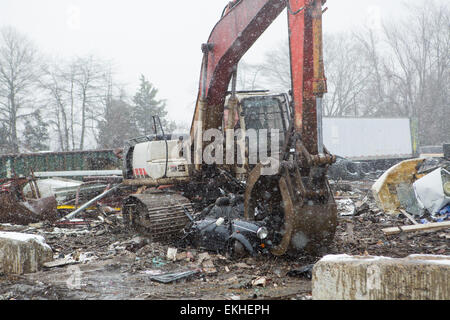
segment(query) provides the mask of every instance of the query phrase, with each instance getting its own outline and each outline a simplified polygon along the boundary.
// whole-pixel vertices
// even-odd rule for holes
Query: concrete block
[[[450,300],[450,256],[436,255],[412,255],[401,259],[397,259],[385,257],[367,256],[329,255],[321,259],[313,268],[312,285],[312,297],[316,300]]]
[[[0,274],[19,274],[32,273],[38,271],[44,263],[52,261],[53,257],[53,251],[45,242],[44,238],[41,236],[19,233],[11,232],[0,232]]]

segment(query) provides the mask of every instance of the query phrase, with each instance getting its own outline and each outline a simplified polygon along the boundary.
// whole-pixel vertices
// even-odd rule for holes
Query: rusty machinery
[[[245,152],[246,162],[242,165],[215,164],[219,168],[235,175],[245,182],[244,210],[246,219],[254,219],[255,210],[263,209],[277,222],[272,224],[278,235],[277,242],[271,253],[275,255],[300,252],[306,249],[316,249],[326,247],[334,238],[337,222],[337,208],[327,178],[328,167],[336,161],[336,157],[330,154],[323,145],[321,125],[322,98],[327,90],[323,61],[322,36],[322,16],[325,0],[239,0],[230,2],[225,9],[221,18],[214,28],[207,43],[202,45],[203,57],[197,101],[191,128],[190,139],[191,145],[195,146],[200,133],[210,129],[225,131],[234,128],[239,122],[241,130],[250,125],[245,111],[246,102],[263,106],[268,101],[280,101],[289,111],[280,111],[285,125],[279,156],[279,169],[273,175],[263,175],[262,171],[267,164],[262,162],[254,164],[248,162],[249,152]],[[290,95],[272,95],[266,92],[240,93],[236,91],[236,74],[239,61],[261,35],[286,8],[288,18],[292,90]],[[133,142],[125,148],[125,184],[158,186],[170,183],[187,184],[197,176],[201,176],[208,166],[195,160],[198,153],[202,153],[207,145],[200,139],[200,148],[193,148],[191,154],[169,158],[167,150],[178,142],[163,133],[158,136],[156,130],[154,135]],[[124,214],[130,221],[143,219],[134,208],[142,206],[146,201],[138,201],[132,196],[124,205]],[[175,205],[172,213],[160,208],[157,216],[172,223],[183,222],[182,214]],[[146,207],[144,215],[151,216],[154,209]],[[148,194],[154,203],[157,194]],[[274,129],[269,123],[265,129]],[[164,218],[164,214],[169,214],[170,219]],[[231,82],[232,91],[228,91]],[[159,152],[163,157],[155,156]]]

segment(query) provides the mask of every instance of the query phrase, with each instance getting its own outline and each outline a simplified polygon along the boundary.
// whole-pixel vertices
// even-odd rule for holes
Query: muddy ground
[[[230,260],[219,254],[209,253],[193,248],[177,249],[177,261],[167,261],[166,256],[169,244],[150,243],[144,238],[124,230],[120,223],[111,222],[73,229],[47,227],[33,228],[25,226],[0,225],[0,230],[42,234],[55,253],[55,258],[70,258],[78,261],[74,264],[44,269],[38,273],[19,276],[0,276],[0,300],[21,299],[49,299],[53,300],[86,299],[180,300],[184,299],[203,300],[250,300],[254,299],[277,300],[305,300],[311,298],[311,281],[306,273],[293,275],[289,272],[315,263],[322,257],[306,255],[295,259],[264,256],[239,260]],[[410,233],[386,237],[381,230],[387,227],[412,224],[406,217],[386,215],[377,208],[369,191],[373,181],[353,182],[340,181],[332,184],[338,200],[351,199],[356,206],[356,214],[345,216],[345,206],[340,209],[339,223],[334,243],[325,254],[378,255],[393,257],[404,257],[411,254],[450,254],[449,245],[450,230]],[[158,274],[196,269],[197,274],[170,284],[165,284],[154,281],[150,278]]]

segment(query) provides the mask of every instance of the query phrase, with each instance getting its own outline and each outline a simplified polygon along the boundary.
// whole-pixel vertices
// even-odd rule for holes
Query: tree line
[[[121,84],[115,81],[113,64],[91,55],[64,60],[45,57],[38,50],[32,41],[12,27],[0,28],[0,154],[24,152],[49,151],[53,145],[53,151],[66,151],[83,150],[87,148],[112,148],[121,147],[126,139],[143,135],[153,132],[153,125],[150,121],[152,115],[159,115],[167,132],[173,131],[175,124],[167,120],[166,101],[158,98],[158,91],[142,74],[139,86],[133,95],[129,95]]]
[[[414,7],[410,6],[405,8],[406,18],[394,21],[384,21],[380,30],[365,26],[354,32],[324,33],[324,56],[325,70],[328,82],[328,92],[324,98],[324,115],[332,117],[406,117],[411,119],[412,129],[415,140],[419,145],[439,145],[450,142],[450,109],[449,100],[450,78],[450,13],[448,4],[438,4],[433,1],[425,1],[422,6]],[[284,41],[267,53],[263,63],[255,65],[249,64],[241,64],[238,79],[240,86],[248,90],[269,88],[286,91],[291,87],[288,42]]]

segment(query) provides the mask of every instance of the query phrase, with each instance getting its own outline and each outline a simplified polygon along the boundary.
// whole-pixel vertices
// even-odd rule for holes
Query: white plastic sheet
[[[450,197],[445,195],[444,190],[443,183],[443,175],[447,175],[450,176],[450,172],[442,168],[439,168],[420,179],[416,181],[413,185],[416,197],[418,201],[419,206],[423,209],[427,209],[431,214],[435,214],[446,205],[450,203]]]

